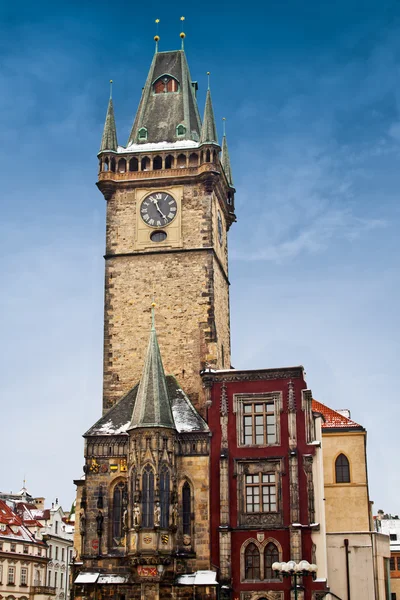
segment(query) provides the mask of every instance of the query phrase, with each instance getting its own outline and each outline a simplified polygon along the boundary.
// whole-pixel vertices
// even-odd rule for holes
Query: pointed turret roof
[[[108,106],[104,128],[100,148],[100,152],[104,151],[109,150],[117,151],[118,146],[114,112],[112,98],[110,97],[109,101]]]
[[[127,146],[138,143],[175,142],[181,140],[199,141],[201,124],[195,93],[198,84],[192,82],[185,54],[183,50],[163,52],[155,52],[132,129],[129,138]],[[154,93],[154,85],[159,79],[162,83],[163,77],[176,79],[178,90],[167,93]],[[146,128],[146,138],[139,139],[139,130]],[[178,136],[177,127],[182,124],[186,130]]]
[[[214,143],[218,144],[218,140],[213,109],[210,90],[208,87],[206,98],[205,108],[204,115],[201,132],[201,137],[200,139],[201,143]]]
[[[226,137],[225,132],[223,136],[221,157],[220,160],[228,182],[230,186],[234,187],[233,186],[232,174],[227,142]]]
[[[129,429],[144,427],[165,427],[175,429],[174,421],[167,389],[167,381],[164,372],[155,326],[154,321],[154,310],[153,308],[152,325],[148,348],[143,371],[138,390],[135,404]]]

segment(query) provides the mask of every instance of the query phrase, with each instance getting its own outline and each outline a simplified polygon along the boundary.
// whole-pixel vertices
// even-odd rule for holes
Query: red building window
[[[276,443],[276,426],[275,407],[274,402],[245,402],[243,405],[243,441],[245,445],[264,445]]]
[[[245,553],[245,579],[255,580],[260,578],[260,554],[258,549],[254,543],[250,543],[246,548]]]
[[[349,462],[347,458],[344,454],[340,454],[337,458],[335,463],[335,467],[336,483],[350,483],[350,473]]]
[[[264,555],[264,579],[269,580],[279,578],[272,569],[272,565],[276,562],[279,562],[279,553],[277,548],[274,543],[270,542],[265,548]]]
[[[247,475],[245,477],[246,513],[271,512],[276,512],[277,508],[276,495],[276,477],[274,473],[257,473],[259,474]]]

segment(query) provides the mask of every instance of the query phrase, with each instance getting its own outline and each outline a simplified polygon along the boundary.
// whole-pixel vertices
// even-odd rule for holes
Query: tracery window
[[[167,528],[169,524],[169,516],[170,494],[170,476],[168,467],[165,465],[161,468],[159,484],[160,486],[160,499],[161,517],[160,524],[162,528]]]
[[[264,579],[268,579],[267,580],[279,578],[272,569],[272,565],[276,562],[279,562],[279,553],[277,548],[275,544],[270,541],[265,548],[264,553]]]
[[[340,454],[337,458],[335,462],[335,471],[336,483],[350,483],[350,471],[349,462],[347,458],[344,454]]]
[[[142,523],[143,527],[153,527],[154,523],[154,472],[150,465],[148,465],[143,469],[142,482]]]
[[[182,517],[183,527],[183,535],[191,535],[191,492],[189,483],[185,482],[182,488],[182,506],[183,512]]]
[[[114,487],[112,507],[112,535],[113,545],[119,546],[124,533],[124,513],[127,508],[127,486],[125,482],[120,482]]]
[[[153,86],[153,90],[155,94],[175,92],[179,92],[179,85],[177,80],[171,76],[167,75],[159,77],[155,82]]]
[[[245,580],[253,580],[260,579],[260,555],[259,550],[254,543],[250,543],[246,548],[245,553]]]

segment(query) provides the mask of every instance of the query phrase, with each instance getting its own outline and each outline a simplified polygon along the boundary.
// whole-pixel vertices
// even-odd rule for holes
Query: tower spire
[[[222,149],[221,156],[220,160],[227,179],[229,185],[233,187],[232,173],[231,168],[227,142],[226,137],[226,131],[225,124],[227,119],[223,118],[223,132]]]
[[[118,147],[116,128],[112,98],[112,80],[110,80],[110,95],[106,117],[100,148],[100,152],[108,150],[116,151]]]
[[[200,142],[203,143],[214,143],[218,144],[218,140],[213,109],[211,97],[210,84],[210,74],[211,73],[207,72],[208,80],[208,86],[206,98],[205,108],[203,122],[201,131]]]
[[[166,379],[164,371],[155,326],[155,304],[153,301],[152,306],[152,323],[148,348],[143,370],[142,378],[141,378],[129,429],[144,427],[163,427],[175,429],[175,426],[168,394]]]

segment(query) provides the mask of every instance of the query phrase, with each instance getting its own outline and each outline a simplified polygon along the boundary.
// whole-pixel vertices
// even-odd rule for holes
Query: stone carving
[[[80,510],[79,517],[79,529],[80,533],[82,536],[85,535],[86,529],[86,521],[85,512],[83,508]]]
[[[221,393],[220,410],[220,414],[225,417],[228,413],[228,400],[226,390],[226,385],[224,382],[221,387]]]
[[[178,504],[176,503],[170,505],[170,524],[172,527],[176,527],[178,522]]]
[[[306,474],[307,481],[308,503],[308,513],[309,523],[314,523],[315,519],[315,506],[314,495],[313,472],[312,474],[313,456],[303,456],[303,467]]]
[[[122,521],[124,530],[126,531],[129,529],[128,518],[128,510],[126,507],[123,512]]]
[[[184,534],[183,537],[183,544],[186,546],[190,546],[191,544],[191,536],[187,534]]]
[[[293,382],[290,380],[288,384],[288,411],[293,413],[296,409],[295,397],[294,386]]]
[[[155,506],[154,507],[154,525],[155,527],[159,527],[160,526],[161,514],[161,510],[159,502],[156,502]]]
[[[135,528],[138,527],[140,527],[141,523],[141,511],[140,506],[138,502],[136,502],[134,503],[133,512],[133,524]]]
[[[282,524],[282,515],[279,513],[263,513],[259,514],[245,514],[241,515],[240,521],[242,525],[251,526],[274,526]]]

